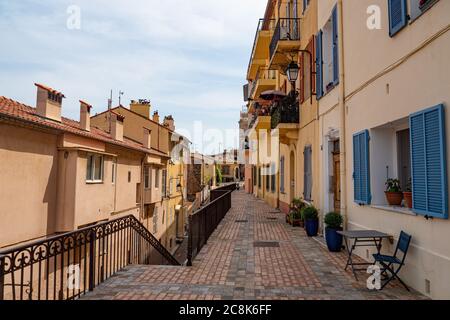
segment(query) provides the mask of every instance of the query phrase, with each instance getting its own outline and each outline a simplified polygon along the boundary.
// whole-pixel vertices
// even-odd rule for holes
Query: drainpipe
[[[345,130],[346,126],[345,97],[345,82],[344,59],[343,23],[343,0],[338,0],[338,34],[339,56],[339,103],[340,125],[339,135],[340,141],[340,167],[341,199],[341,211],[344,221],[344,228],[347,229],[347,224],[348,220],[347,213],[347,183],[346,176],[347,178],[346,169],[346,134]]]
[[[145,186],[144,179],[144,168],[146,156],[145,153],[143,157],[141,160],[141,177],[140,182],[141,180],[140,189],[141,187],[140,208],[140,219],[139,219],[143,224],[144,212],[144,184]],[[148,222],[147,224],[147,230],[148,228]]]

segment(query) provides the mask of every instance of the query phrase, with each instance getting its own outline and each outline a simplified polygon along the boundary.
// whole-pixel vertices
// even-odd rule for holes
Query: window
[[[413,211],[419,214],[434,217],[448,219],[448,198],[446,150],[444,106],[442,104],[437,106],[421,111],[411,115],[409,120],[410,124],[411,150],[413,206]]]
[[[269,191],[270,189],[270,176],[268,170],[269,172],[269,168],[267,168],[266,177],[265,175],[266,179],[266,183],[265,181],[266,187],[266,191]]]
[[[389,35],[392,37],[402,29],[406,26],[407,20],[407,9],[406,0],[388,0],[388,5],[389,27]]]
[[[115,184],[116,180],[116,168],[117,164],[115,159],[114,158],[112,165],[112,174],[111,176],[112,184]]]
[[[369,131],[365,130],[353,136],[353,160],[354,170],[353,174],[354,186],[354,202],[361,204],[371,204],[370,183],[369,151]]]
[[[318,33],[316,37],[316,83],[317,99],[320,99],[325,94],[331,91],[339,82],[339,67],[338,44],[338,15],[337,8],[335,5],[330,18],[322,29]]]
[[[131,183],[131,171],[128,171],[128,183]]]
[[[261,188],[262,186],[262,181],[261,168],[258,168],[258,188]]]
[[[303,14],[309,5],[310,3],[310,0],[303,0]]]
[[[160,171],[159,169],[155,169],[155,188],[158,189],[159,187],[159,179]]]
[[[89,182],[103,182],[103,169],[104,159],[102,155],[100,155],[88,154],[87,161],[87,166],[86,181]]]
[[[311,93],[315,91],[315,83],[313,80],[311,75],[314,70],[310,70],[314,68],[315,54],[315,38],[316,37],[312,36],[305,50],[311,53],[311,57],[309,53],[302,53],[299,60],[300,66],[300,72],[299,76],[300,86],[300,104],[311,97]]]
[[[257,171],[255,166],[252,166],[252,171],[253,181],[253,185],[256,186],[257,184]]]
[[[162,171],[162,195],[163,197],[167,197],[167,170],[165,169],[163,170]]]
[[[410,185],[411,177],[411,172],[410,141],[410,129],[404,129],[396,132],[397,146],[397,175],[400,182],[400,186],[403,191],[407,191],[408,186]]]
[[[307,146],[304,150],[304,199],[307,200],[311,200],[312,196],[312,148],[311,146]]]
[[[284,186],[285,180],[285,158],[283,155],[280,160],[280,192],[283,193],[285,192]]]
[[[149,189],[151,185],[150,171],[150,167],[146,166],[144,168],[144,187],[145,189]]]
[[[440,0],[409,0],[410,17],[412,21],[416,19],[429,9],[436,3]]]

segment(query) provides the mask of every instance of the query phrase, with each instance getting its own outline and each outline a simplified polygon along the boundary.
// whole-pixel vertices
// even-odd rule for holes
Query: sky
[[[123,91],[122,104],[128,106],[131,99],[151,99],[152,110],[158,110],[161,117],[171,114],[175,119],[177,130],[192,140],[192,148],[205,153],[214,153],[224,149],[237,146],[237,131],[240,111],[244,105],[242,91],[258,20],[264,15],[267,0],[47,0],[0,0],[0,94],[35,107],[36,91],[34,83],[42,83],[62,92],[66,95],[63,105],[63,116],[79,120],[79,99],[93,104],[93,114],[106,110],[110,91],[113,90],[113,105],[118,105],[119,91]]]

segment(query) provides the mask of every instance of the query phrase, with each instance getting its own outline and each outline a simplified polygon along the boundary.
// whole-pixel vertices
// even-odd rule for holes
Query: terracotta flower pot
[[[400,206],[402,202],[403,198],[403,193],[401,192],[388,192],[386,191],[385,193],[388,204],[392,206]]]
[[[412,209],[413,205],[412,200],[412,192],[403,192],[403,196],[406,204],[408,208]]]

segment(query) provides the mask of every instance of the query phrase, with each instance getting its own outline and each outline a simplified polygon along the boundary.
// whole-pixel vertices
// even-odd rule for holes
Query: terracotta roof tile
[[[35,108],[26,105],[0,95],[0,117],[4,116],[44,127],[85,137],[94,139],[132,149],[146,153],[163,157],[170,157],[166,154],[152,149],[147,149],[140,144],[125,137],[123,142],[114,140],[109,133],[95,127],[91,127],[91,132],[84,131],[81,127],[79,122],[68,118],[62,117],[61,122],[57,122],[45,119],[37,115]]]
[[[35,82],[35,86],[36,86],[40,88],[50,92],[54,94],[62,96],[64,99],[65,97],[66,96],[62,93],[52,88],[42,84],[36,83]]]

